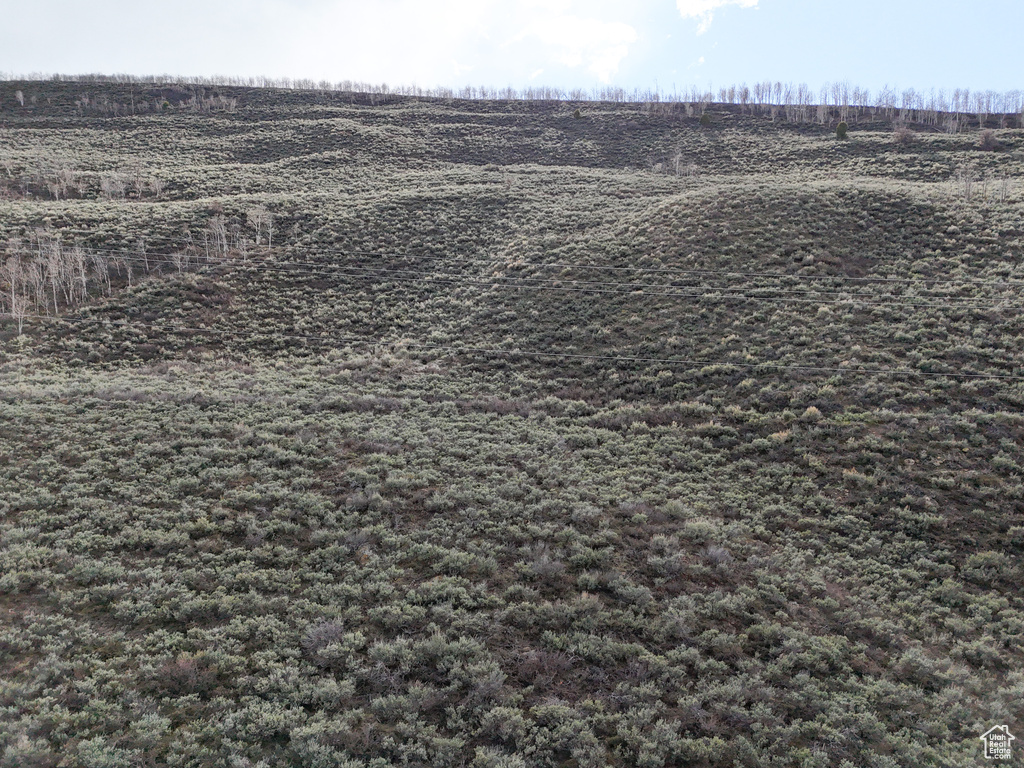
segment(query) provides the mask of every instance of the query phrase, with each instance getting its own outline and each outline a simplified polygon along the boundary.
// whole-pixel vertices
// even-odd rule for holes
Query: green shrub
[[[700,118],[700,126],[709,126],[711,123],[711,117],[709,113],[703,112]]]
[[[848,125],[844,120],[837,125],[836,132],[837,139],[844,140],[847,138],[848,129]]]

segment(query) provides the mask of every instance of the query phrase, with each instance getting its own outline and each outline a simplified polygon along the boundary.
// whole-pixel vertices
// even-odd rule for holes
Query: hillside
[[[999,723],[1024,732],[1024,296],[1024,135],[1018,116],[963,116],[957,131],[871,109],[854,110],[845,142],[836,138],[837,114],[809,123],[731,105],[687,105],[440,100],[233,88],[206,91],[107,84],[0,82],[0,238],[5,244],[0,328],[0,766],[591,766],[965,766],[979,763],[982,733]]]

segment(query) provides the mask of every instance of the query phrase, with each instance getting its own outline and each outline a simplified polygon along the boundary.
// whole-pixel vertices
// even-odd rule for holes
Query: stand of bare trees
[[[964,163],[959,165],[950,179],[950,197],[965,203],[980,202],[984,203],[995,202],[1002,204],[1006,202],[1011,192],[1011,178],[1005,175],[998,176],[982,175],[974,163]]]
[[[31,311],[40,314],[57,314],[61,308],[79,303],[88,297],[90,285],[97,284],[109,294],[111,286],[107,259],[104,255],[87,253],[80,245],[65,247],[58,238],[43,230],[33,231],[27,242],[15,237],[8,241],[0,275],[0,282],[3,286],[3,303],[7,312],[17,320],[20,334],[25,316]]]
[[[2,295],[5,301],[7,313],[13,317],[17,325],[19,337],[23,332],[24,320],[28,312],[28,283],[26,271],[22,262],[15,258],[9,258],[0,267],[0,280],[5,284],[5,289]]]
[[[782,116],[789,122],[809,122],[821,119],[820,105],[829,120],[856,122],[863,117],[880,115],[891,121],[898,115],[912,122],[943,126],[947,115],[975,121],[983,128],[991,117],[999,117],[999,127],[1008,127],[1008,118],[1024,119],[1024,90],[1005,91],[958,89],[932,89],[926,92],[886,86],[876,92],[845,82],[824,83],[818,90],[802,84],[767,81],[729,86],[714,90],[695,86],[667,93],[657,89],[628,89],[607,85],[588,90],[532,86],[524,88],[475,86],[426,88],[378,83],[281,78],[212,76],[208,77],[55,74],[31,78],[96,85],[111,84],[182,89],[181,98],[175,98],[174,108],[197,112],[236,111],[239,96],[228,92],[209,92],[205,89],[260,88],[336,93],[354,103],[381,104],[400,99],[592,101],[653,104],[666,103],[701,105],[701,112],[711,103],[738,105],[749,111]],[[131,114],[151,108],[148,99],[134,100],[134,90],[127,94],[122,87],[124,103],[116,103],[106,94],[80,96],[76,103],[80,111],[91,110],[109,114]],[[152,112],[163,112],[165,101],[161,98],[152,101]],[[24,95],[15,95],[24,106]]]
[[[166,187],[166,182],[154,176],[144,174],[142,169],[137,167],[123,171],[83,172],[66,165],[58,165],[39,159],[19,166],[9,157],[0,157],[0,188],[26,196],[48,196],[53,200],[96,196],[116,200],[132,199],[143,200],[148,196],[156,199],[160,198]]]
[[[45,229],[33,229],[24,237],[10,237],[0,255],[0,314],[10,315],[16,322],[19,336],[23,333],[24,320],[33,315],[55,315],[94,296],[110,296],[116,281],[131,288],[137,276],[161,272],[169,268],[178,273],[235,257],[245,259],[252,248],[271,248],[274,218],[264,206],[258,206],[247,212],[246,219],[254,231],[253,238],[249,238],[241,220],[226,218],[223,214],[214,215],[196,238],[188,228],[183,233],[183,246],[161,254],[151,254],[144,239],[131,248],[113,251],[100,248],[90,249],[78,244],[68,245],[62,242],[59,232]]]
[[[257,247],[261,245],[263,235],[266,234],[266,244],[268,248],[272,248],[272,240],[274,223],[273,217],[265,206],[258,206],[247,211],[247,220],[249,224],[255,231],[255,243]]]

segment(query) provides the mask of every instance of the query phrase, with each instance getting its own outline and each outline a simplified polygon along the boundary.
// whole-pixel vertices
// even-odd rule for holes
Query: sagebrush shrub
[[[995,131],[991,129],[987,129],[982,131],[981,132],[979,138],[979,148],[985,151],[993,151],[999,148],[1000,144],[996,138]]]
[[[302,640],[302,647],[309,655],[315,655],[326,646],[339,641],[344,634],[344,625],[340,621],[326,620],[316,623],[308,628]]]
[[[899,124],[895,126],[893,135],[896,143],[903,146],[906,146],[912,143],[914,139],[914,133],[910,128],[903,124]]]

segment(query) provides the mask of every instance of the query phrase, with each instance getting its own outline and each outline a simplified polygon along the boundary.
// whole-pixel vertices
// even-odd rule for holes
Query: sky
[[[1024,89],[1024,0],[693,0],[439,0],[188,0],[140,2],[136,0],[0,0],[0,72],[8,76],[35,73],[106,73],[288,77],[434,88],[547,86],[567,90],[610,86],[670,93],[766,81],[809,85],[816,89],[829,82],[845,81],[875,93],[887,86],[896,90],[962,89],[1003,91]]]

